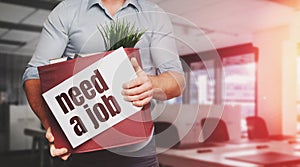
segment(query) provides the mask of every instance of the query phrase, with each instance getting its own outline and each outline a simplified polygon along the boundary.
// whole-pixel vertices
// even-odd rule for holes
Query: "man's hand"
[[[148,104],[153,97],[153,88],[152,83],[149,77],[148,76],[142,69],[139,65],[136,59],[137,58],[131,58],[131,62],[136,73],[137,77],[127,83],[123,84],[123,91],[122,93],[126,101],[132,102],[132,104],[139,107]]]
[[[67,160],[70,155],[71,155],[66,148],[61,148],[59,149],[55,148],[54,143],[54,136],[52,135],[51,128],[49,127],[46,132],[46,137],[50,144],[50,153],[52,157],[57,157],[58,155],[61,159],[66,160]]]

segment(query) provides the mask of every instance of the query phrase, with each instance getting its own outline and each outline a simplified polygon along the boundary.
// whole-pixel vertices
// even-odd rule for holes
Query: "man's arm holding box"
[[[33,110],[40,120],[45,129],[46,129],[50,126],[46,115],[45,108],[44,110],[45,103],[42,98],[41,87],[40,80],[38,79],[29,79],[24,82],[24,89],[30,106]]]
[[[56,10],[57,14],[51,13],[48,17],[44,24],[44,26],[40,36],[40,39],[35,51],[33,57],[29,63],[27,68],[23,76],[24,88],[29,104],[34,112],[39,118],[45,129],[47,129],[46,136],[47,139],[50,143],[50,152],[52,156],[59,156],[66,161],[69,155],[64,155],[67,151],[67,149],[55,149],[53,142],[54,142],[54,138],[52,134],[45,110],[45,103],[42,97],[40,80],[38,74],[37,66],[41,66],[49,63],[49,60],[61,57],[67,45],[68,39],[65,28],[64,21],[60,20],[59,13],[67,11],[68,10],[63,10],[65,3],[61,3],[56,6]],[[53,25],[59,25],[54,27]]]
[[[46,105],[42,97],[40,80],[38,79],[29,79],[24,82],[24,88],[29,104],[36,115],[38,116],[42,123],[45,129],[47,129],[46,136],[47,140],[51,143],[55,142],[54,141],[54,138],[51,132],[51,130],[44,107]],[[68,158],[70,154],[65,154],[69,151],[66,148],[56,149],[54,145],[55,144],[50,144],[50,152],[52,156],[60,156],[64,161]]]
[[[130,101],[137,106],[143,106],[148,103],[149,103],[152,98],[160,100],[165,100],[170,99],[174,97],[180,96],[184,88],[185,83],[183,75],[177,72],[173,71],[168,71],[156,76],[150,76],[145,73],[138,64],[134,57],[131,61],[134,68],[138,77],[123,85],[123,93],[125,100]]]

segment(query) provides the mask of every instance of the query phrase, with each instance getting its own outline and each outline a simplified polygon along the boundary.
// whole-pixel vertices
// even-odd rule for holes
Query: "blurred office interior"
[[[168,13],[173,23],[175,38],[184,69],[187,86],[182,96],[168,101],[155,103],[153,116],[154,122],[167,122],[175,125],[181,145],[191,146],[184,149],[159,149],[159,159],[162,166],[265,166],[256,162],[243,162],[229,158],[236,155],[251,155],[263,153],[278,152],[294,156],[293,161],[283,165],[298,164],[297,155],[300,159],[300,129],[300,4],[300,0],[245,0],[241,1],[233,0],[150,0],[156,3]],[[29,107],[23,90],[21,78],[26,65],[30,59],[38,42],[43,23],[51,11],[60,1],[56,0],[0,0],[0,162],[6,166],[17,166],[24,163],[30,166],[64,166],[63,162],[57,158],[49,157],[48,148],[43,136],[44,132],[39,121]],[[204,135],[202,119],[209,117],[217,118],[224,121],[228,129],[229,137],[227,144],[216,147],[206,147],[209,151],[197,155],[196,151],[203,148],[196,143],[203,143],[208,138]],[[246,119],[251,117],[262,118],[265,123],[269,136],[278,136],[273,140],[251,142],[249,138],[250,123]],[[256,149],[260,145],[264,149]],[[187,156],[180,156],[187,152]]]

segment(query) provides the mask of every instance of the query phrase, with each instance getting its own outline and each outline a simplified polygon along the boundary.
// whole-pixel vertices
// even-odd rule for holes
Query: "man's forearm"
[[[154,91],[153,93],[153,97],[154,99],[163,100],[167,100],[181,95],[184,89],[185,85],[185,81],[183,75],[177,72],[166,72],[156,76],[150,76],[150,79],[152,83]]]
[[[40,80],[38,79],[32,79],[30,80],[26,80],[24,84],[24,87],[25,91],[29,104],[31,108],[41,121],[45,129],[46,129],[49,127],[49,123],[47,119],[47,116],[45,110],[45,103],[42,97],[41,93],[41,89]]]

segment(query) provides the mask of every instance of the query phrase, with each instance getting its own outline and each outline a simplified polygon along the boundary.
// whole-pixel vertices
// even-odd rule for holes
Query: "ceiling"
[[[178,40],[178,47],[181,54],[185,54],[197,51],[209,50],[215,47],[217,48],[251,42],[252,38],[252,33],[262,30],[286,24],[288,24],[293,13],[296,8],[282,0],[242,0],[244,1],[235,0],[150,0],[156,3],[166,11],[170,13],[170,17],[174,23],[174,27],[175,35]],[[43,22],[50,12],[50,11],[60,0],[0,0],[0,53],[18,55],[31,56],[38,41]]]

